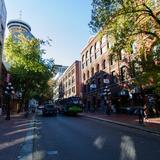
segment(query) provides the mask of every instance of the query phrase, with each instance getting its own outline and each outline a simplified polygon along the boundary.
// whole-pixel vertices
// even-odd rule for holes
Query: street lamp
[[[4,92],[6,96],[6,103],[7,101],[6,110],[6,120],[10,120],[10,105],[11,95],[14,94],[14,89],[11,83],[12,82],[8,82],[5,88],[5,92]]]
[[[105,86],[104,91],[104,95],[105,95],[107,100],[108,100],[111,94],[111,91],[109,87],[107,86]]]

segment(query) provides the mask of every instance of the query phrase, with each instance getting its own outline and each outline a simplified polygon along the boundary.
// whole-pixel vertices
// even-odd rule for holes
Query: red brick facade
[[[128,85],[132,80],[129,68],[130,57],[134,57],[134,53],[131,55],[127,54],[122,50],[121,54],[117,54],[118,58],[114,57],[110,54],[110,49],[113,44],[112,45],[112,40],[109,36],[105,35],[102,38],[98,35],[90,39],[86,46],[82,51],[81,53],[82,69],[82,83],[83,89],[82,89],[84,105],[85,103],[87,106],[98,107],[104,106],[105,97],[104,94],[105,88],[106,86],[110,89],[112,97],[116,97],[121,90],[128,87]]]
[[[70,66],[69,66],[60,78],[59,81],[59,98],[67,98],[73,96],[79,96],[80,98],[81,92],[81,63],[80,61],[76,61]]]

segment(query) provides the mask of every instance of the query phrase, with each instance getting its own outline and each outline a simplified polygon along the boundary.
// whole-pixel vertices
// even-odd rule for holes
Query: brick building
[[[128,93],[129,89],[129,85],[132,83],[133,73],[130,69],[129,67],[130,59],[132,59],[135,55],[137,48],[137,46],[135,42],[132,46],[133,51],[131,55],[127,54],[122,50],[121,53],[117,54],[111,54],[110,50],[113,44],[113,42],[112,38],[108,35],[99,36],[99,34],[98,34],[94,37],[90,38],[88,42],[84,48],[81,53],[82,69],[82,86],[83,102],[86,106],[91,107],[95,109],[104,109],[105,105],[105,88],[108,88],[110,93],[111,93],[112,102],[116,104],[118,100],[118,97],[121,97],[121,102],[123,102],[127,97],[127,100],[129,95]],[[125,105],[124,102],[123,105]]]
[[[67,98],[73,96],[81,96],[81,62],[79,61],[75,61],[72,65],[67,68],[63,74],[59,79],[58,81],[59,87],[59,98]]]

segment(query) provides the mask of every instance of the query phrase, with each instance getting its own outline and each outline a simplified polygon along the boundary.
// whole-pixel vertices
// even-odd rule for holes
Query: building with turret
[[[30,25],[25,22],[21,20],[16,20],[16,19],[14,20],[10,20],[7,24],[8,29],[10,33],[12,33],[13,36],[17,36],[18,34],[22,34],[29,39],[32,39],[34,37],[31,32],[31,29]]]

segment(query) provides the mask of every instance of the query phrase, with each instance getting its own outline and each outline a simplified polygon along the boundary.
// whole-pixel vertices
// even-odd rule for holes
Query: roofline
[[[12,23],[17,23],[18,25],[18,23],[23,25],[27,27],[30,32],[31,30],[31,26],[27,23],[21,20],[15,19],[8,21],[7,25],[8,29],[11,24],[12,26]]]

